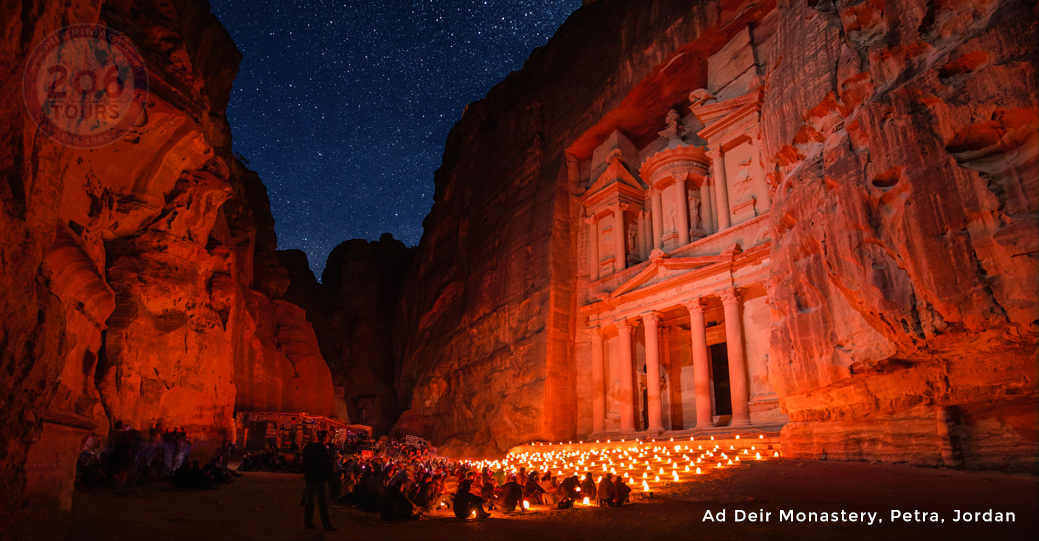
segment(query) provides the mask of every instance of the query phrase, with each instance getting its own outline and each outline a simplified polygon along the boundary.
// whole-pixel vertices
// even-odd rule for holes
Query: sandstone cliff
[[[435,203],[403,292],[397,330],[398,394],[405,410],[395,431],[427,435],[457,455],[497,454],[522,441],[577,439],[574,351],[577,318],[575,250],[579,215],[571,197],[580,193],[567,170],[566,149],[599,144],[609,132],[582,136],[598,121],[654,122],[703,82],[706,56],[718,50],[738,28],[757,25],[770,12],[765,64],[761,149],[772,185],[779,185],[772,211],[772,326],[770,372],[783,408],[794,421],[784,430],[784,447],[790,454],[923,463],[966,461],[969,467],[1022,466],[1035,461],[1035,416],[1037,141],[1036,4],[1022,0],[869,0],[789,2],[628,2],[600,0],[577,10],[549,42],[480,101],[470,105],[449,136],[436,182]]]
[[[13,532],[17,521],[31,513],[32,538],[60,537],[67,524],[75,459],[86,434],[105,435],[116,420],[144,430],[158,423],[185,427],[201,453],[232,435],[234,409],[280,409],[332,414],[332,381],[303,310],[281,299],[288,284],[286,271],[277,264],[273,224],[263,184],[231,156],[230,130],[224,115],[240,54],[204,1],[51,1],[4,3],[0,70],[6,74],[23,74],[27,55],[44,37],[68,24],[100,22],[129,36],[144,56],[151,85],[146,112],[122,141],[93,150],[69,148],[45,137],[25,114],[20,77],[4,76],[0,90],[0,177],[0,260],[2,291],[0,298],[0,486],[0,531]]]
[[[304,253],[298,250],[283,251],[278,253],[281,264],[289,270],[291,282],[286,299],[303,307],[317,334],[323,356],[327,360],[336,389],[341,391],[350,421],[371,426],[376,435],[386,434],[399,417],[398,403],[393,384],[396,365],[393,350],[393,327],[401,285],[414,253],[390,234],[383,234],[379,241],[351,240],[342,243],[330,253],[320,283],[313,276]]]
[[[773,379],[793,422],[783,430],[784,451],[793,455],[935,463],[966,464],[970,467],[1021,467],[1035,461],[1037,239],[1036,212],[1039,208],[1039,170],[1037,166],[1037,42],[1034,1],[871,0],[863,2],[793,2],[780,7],[774,58],[763,108],[764,152],[779,188],[773,208]]]

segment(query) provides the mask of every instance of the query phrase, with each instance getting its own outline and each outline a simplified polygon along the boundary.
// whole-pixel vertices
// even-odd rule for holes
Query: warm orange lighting
[[[525,500],[523,502],[523,507],[525,510],[529,509],[529,501]]]
[[[698,466],[696,469],[696,473],[699,474],[701,474],[701,470]]]

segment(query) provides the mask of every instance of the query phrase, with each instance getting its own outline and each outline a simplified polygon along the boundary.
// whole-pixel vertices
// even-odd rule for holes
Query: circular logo
[[[23,79],[23,96],[30,116],[43,133],[64,145],[79,148],[97,148],[117,141],[130,130],[139,119],[147,102],[147,74],[142,56],[127,36],[103,26],[83,24],[65,27],[49,36],[35,48],[28,60]]]

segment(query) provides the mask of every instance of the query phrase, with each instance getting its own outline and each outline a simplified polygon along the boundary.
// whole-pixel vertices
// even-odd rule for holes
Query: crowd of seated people
[[[493,509],[505,514],[523,510],[522,503],[550,505],[583,500],[586,496],[603,506],[611,507],[627,503],[631,490],[621,479],[608,474],[597,483],[591,473],[566,477],[560,482],[557,476],[541,476],[539,472],[527,472],[524,467],[514,473],[486,468],[477,469],[467,462],[452,462],[435,456],[427,450],[384,439],[374,446],[371,456],[349,455],[338,452],[334,467],[334,475],[329,487],[331,500],[341,505],[349,505],[366,512],[377,513],[386,521],[407,520],[442,509],[449,509],[460,519],[485,519]]]
[[[170,481],[182,488],[210,489],[233,481],[237,475],[228,466],[228,462],[235,449],[231,443],[225,443],[210,460],[203,465],[197,460],[187,461],[192,446],[185,430],[181,428],[166,429],[161,424],[154,427],[145,434],[117,420],[109,435],[106,446],[102,448],[100,441],[89,437],[77,461],[76,486],[108,486],[120,493],[127,488],[150,483]]]

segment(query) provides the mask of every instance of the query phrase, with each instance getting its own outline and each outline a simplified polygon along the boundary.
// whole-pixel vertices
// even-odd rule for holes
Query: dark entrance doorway
[[[711,365],[713,377],[715,404],[715,415],[723,416],[732,414],[729,373],[727,355],[727,346],[724,342],[710,346]]]

